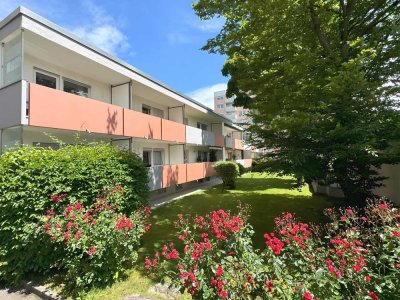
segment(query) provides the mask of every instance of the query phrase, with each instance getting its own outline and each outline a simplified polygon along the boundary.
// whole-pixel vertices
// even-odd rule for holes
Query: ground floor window
[[[143,160],[145,164],[147,167],[160,165],[164,165],[164,150],[162,149],[144,149],[143,152]]]

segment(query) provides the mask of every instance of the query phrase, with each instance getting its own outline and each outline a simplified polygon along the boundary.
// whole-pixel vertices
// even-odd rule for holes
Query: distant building
[[[214,111],[219,114],[229,119],[234,123],[239,124],[243,124],[250,123],[250,119],[248,115],[249,110],[242,107],[234,107],[233,105],[234,97],[227,98],[226,94],[226,90],[221,90],[223,91],[218,91],[214,92]]]

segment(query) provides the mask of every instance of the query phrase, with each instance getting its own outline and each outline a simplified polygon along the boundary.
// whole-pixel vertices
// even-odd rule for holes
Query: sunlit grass
[[[291,188],[295,181],[292,177],[278,177],[271,175],[256,173],[249,173],[238,179],[237,189],[221,192],[221,185],[192,194],[153,210],[152,215],[152,227],[145,237],[140,252],[137,268],[131,272],[126,280],[117,283],[110,287],[103,290],[94,290],[87,295],[86,299],[121,299],[124,295],[135,294],[146,295],[154,299],[160,299],[156,296],[148,293],[149,286],[156,284],[146,277],[142,263],[146,255],[151,255],[166,243],[171,240],[180,245],[176,237],[176,232],[173,224],[178,214],[203,215],[211,211],[219,209],[229,210],[233,213],[237,212],[238,205],[241,203],[249,205],[251,209],[249,221],[255,230],[254,243],[257,248],[264,248],[264,242],[263,233],[273,231],[273,218],[283,212],[293,212],[305,222],[321,223],[325,220],[323,209],[335,205],[334,200],[324,196],[312,196],[307,186],[299,190]]]

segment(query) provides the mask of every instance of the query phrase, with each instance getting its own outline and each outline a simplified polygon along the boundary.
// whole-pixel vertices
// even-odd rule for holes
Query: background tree
[[[250,1],[236,0],[199,0],[194,5],[195,12],[202,19],[224,18],[225,24],[217,36],[209,40],[203,49],[212,53],[219,53],[227,56],[222,72],[229,78],[227,96],[236,96],[234,104],[252,109],[253,124],[250,128],[253,141],[259,148],[265,147],[273,150],[265,158],[265,170],[286,174],[293,174],[303,181],[321,180],[327,183],[338,182],[347,196],[355,200],[364,200],[382,180],[376,170],[384,163],[392,164],[400,161],[399,148],[396,144],[400,136],[399,105],[400,38],[400,0],[339,0],[335,1],[321,0],[254,0]]]

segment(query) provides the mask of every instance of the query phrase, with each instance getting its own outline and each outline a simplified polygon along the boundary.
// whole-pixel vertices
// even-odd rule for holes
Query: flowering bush
[[[149,228],[148,220],[150,213],[150,208],[138,210],[127,216],[117,210],[116,201],[110,201],[111,197],[116,199],[121,192],[118,188],[107,194],[107,197],[98,198],[93,206],[86,206],[79,202],[69,200],[65,194],[53,195],[51,199],[53,206],[42,219],[42,232],[47,236],[55,255],[52,268],[62,274],[67,288],[75,294],[89,287],[106,285],[117,279],[122,275],[125,268],[137,260],[137,251],[141,237]]]
[[[251,239],[253,232],[250,225],[246,224],[246,216],[244,212],[237,216],[233,216],[222,210],[212,212],[204,217],[185,218],[180,214],[176,225],[179,229],[179,238],[183,243],[183,251],[178,251],[172,243],[164,246],[161,253],[156,253],[153,258],[147,257],[145,261],[145,267],[150,271],[158,274],[169,275],[175,285],[181,286],[182,291],[186,291],[196,299],[230,299],[234,295],[243,295],[251,298],[256,295],[258,290],[263,288],[262,260],[253,249]],[[175,262],[175,267],[172,271],[169,265],[171,261]]]
[[[189,292],[196,299],[243,299],[259,297],[263,299],[275,298],[284,299],[400,299],[400,213],[384,200],[369,201],[367,208],[362,210],[351,208],[337,210],[329,209],[325,211],[331,221],[326,226],[318,227],[303,223],[290,213],[284,213],[275,219],[275,231],[265,234],[266,248],[264,252],[260,253],[253,249],[251,239],[253,232],[242,212],[237,217],[221,210],[213,212],[204,217],[195,217],[192,222],[180,215],[177,224],[184,245],[183,252],[176,249],[173,244],[165,245],[161,254],[156,253],[154,257],[147,257],[145,263],[147,269],[169,276],[174,284]],[[176,266],[171,267],[168,261],[176,261]]]
[[[51,208],[48,199],[52,193],[61,194],[65,193],[79,200],[84,206],[91,206],[101,190],[106,190],[119,184],[124,190],[124,197],[120,199],[118,211],[128,214],[147,203],[148,195],[148,182],[147,169],[140,158],[134,154],[118,150],[113,146],[105,144],[91,144],[90,146],[78,145],[72,145],[64,146],[57,150],[35,147],[19,147],[7,152],[0,156],[0,281],[17,284],[28,274],[45,272],[50,262],[53,258],[53,250],[44,245],[42,232],[38,221],[43,212]]]

